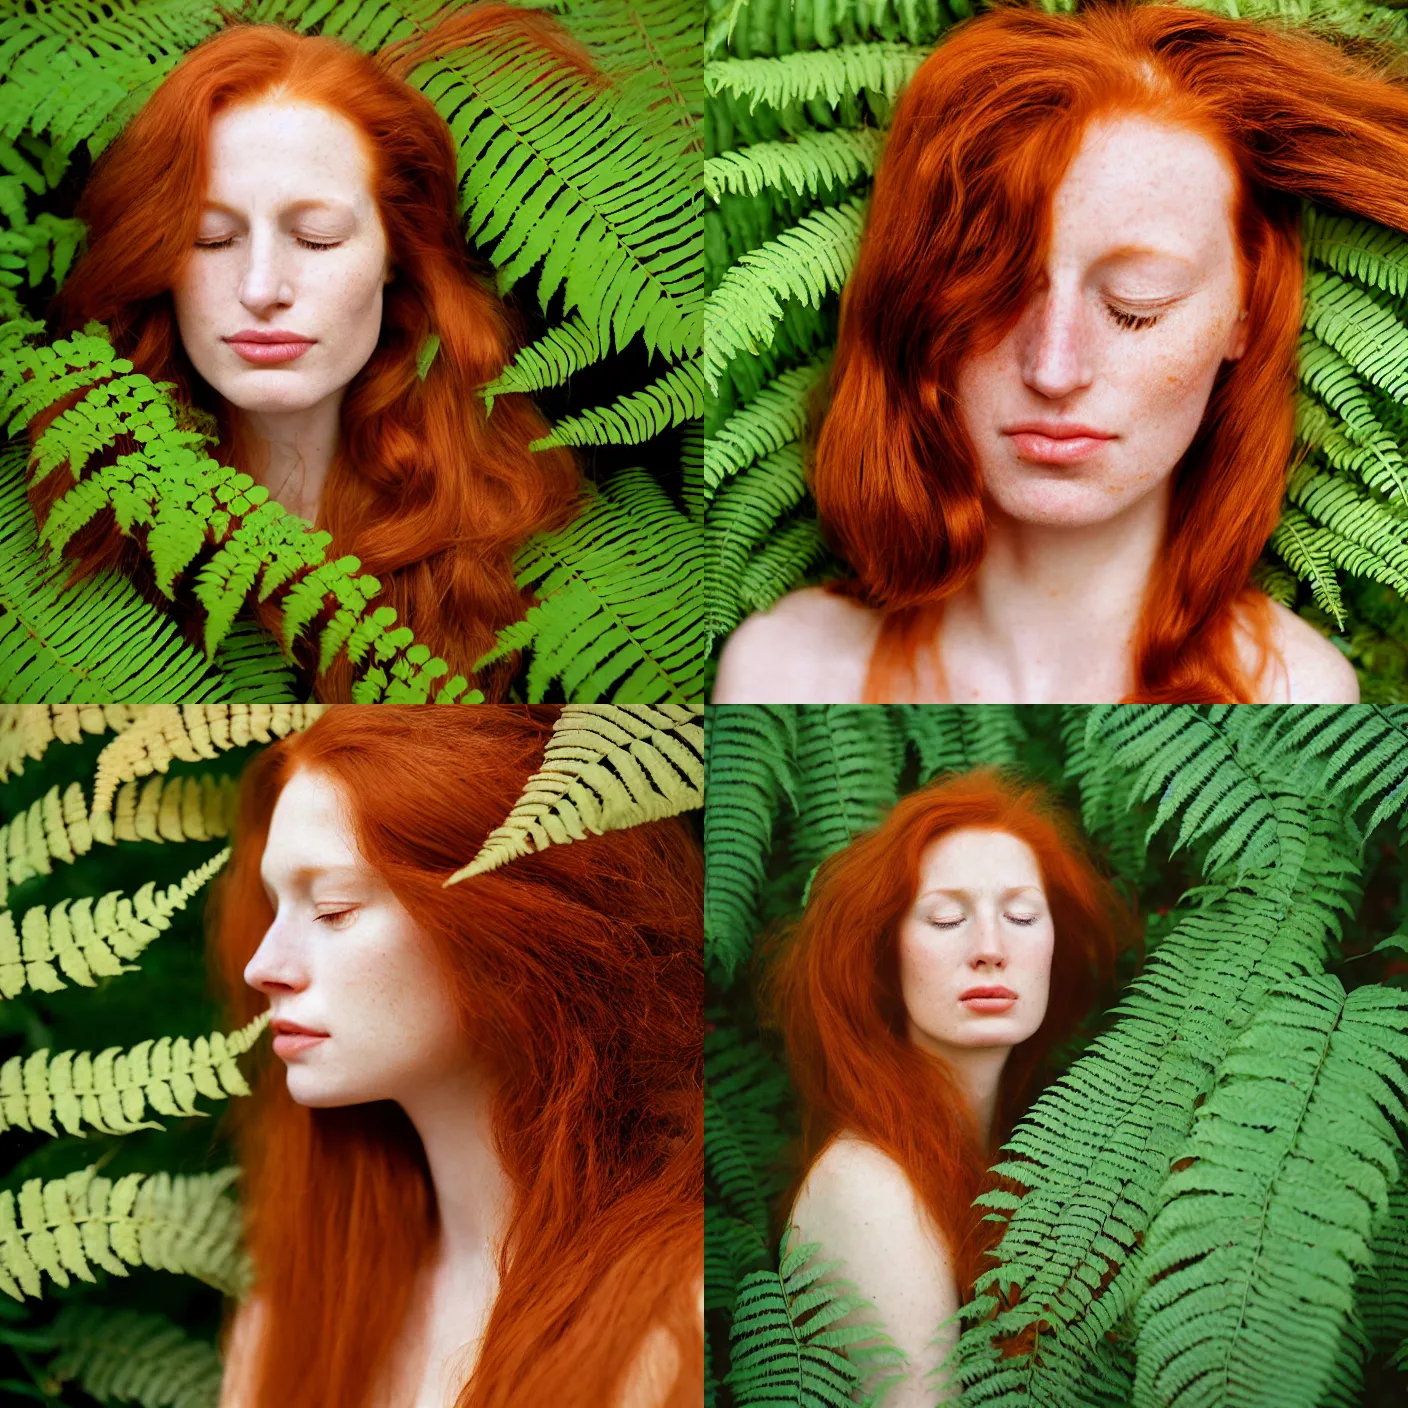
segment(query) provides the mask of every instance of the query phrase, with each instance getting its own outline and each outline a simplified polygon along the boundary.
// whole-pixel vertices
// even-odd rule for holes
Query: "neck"
[[[997,1112],[1001,1076],[1011,1049],[1005,1045],[981,1046],[957,1046],[939,1040],[921,1031],[910,1023],[911,1040],[922,1049],[940,1057],[955,1077],[984,1151],[990,1150]]]
[[[971,680],[981,698],[1001,698],[1021,703],[1075,702],[1123,697],[1133,686],[1133,646],[1145,591],[1164,541],[1169,509],[1167,483],[1110,520],[1083,527],[1037,525],[1016,520],[989,506],[987,542],[983,561],[972,582],[944,604],[943,658],[954,701],[968,697],[963,682]]]
[[[252,411],[231,407],[230,416],[236,432],[239,465],[289,512],[316,524],[325,484],[340,442],[341,390],[311,408],[294,411]]]
[[[431,1173],[438,1214],[437,1266],[496,1276],[497,1260],[511,1208],[511,1188],[493,1139],[491,1123],[492,1088],[478,1073],[466,1070],[443,1082],[418,1089],[413,1098],[400,1101],[420,1137]]]

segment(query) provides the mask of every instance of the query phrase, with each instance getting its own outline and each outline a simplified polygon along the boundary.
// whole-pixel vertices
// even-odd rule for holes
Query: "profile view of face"
[[[1022,523],[1077,527],[1106,522],[1166,485],[1199,427],[1220,365],[1243,354],[1245,335],[1233,216],[1236,177],[1225,156],[1205,138],[1191,130],[1137,116],[1093,120],[1053,199],[1051,240],[1044,284],[997,347],[965,358],[957,377],[958,398],[988,500],[998,512]]]
[[[961,827],[932,841],[922,853],[914,902],[901,921],[898,934],[900,981],[912,1041],[941,1054],[950,1049],[1016,1045],[1038,1030],[1047,1008],[1054,937],[1053,923],[1037,858],[1026,842],[1006,832]],[[1005,996],[964,996],[985,989],[1003,989]]]
[[[195,247],[171,291],[182,345],[199,374],[232,405],[254,412],[300,412],[340,394],[373,355],[381,332],[383,288],[391,276],[388,245],[372,193],[367,159],[355,127],[339,114],[305,103],[261,101],[223,110],[212,121],[209,146],[209,179]]]
[[[471,1061],[469,1044],[427,943],[409,913],[359,853],[341,788],[325,775],[301,769],[283,787],[274,810],[261,863],[261,878],[277,914],[245,970],[245,982],[268,997],[275,1031],[275,1052],[286,1062],[289,1094],[301,1105],[327,1107],[387,1099],[396,1100],[463,1072]],[[278,1035],[284,1021],[320,1034],[305,1038]]]

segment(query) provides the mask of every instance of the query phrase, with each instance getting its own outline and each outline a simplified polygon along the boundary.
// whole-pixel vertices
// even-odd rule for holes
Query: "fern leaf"
[[[1408,295],[1408,240],[1396,231],[1350,216],[1332,214],[1308,204],[1304,227],[1304,243],[1307,256],[1343,276],[1396,297]]]
[[[237,1202],[223,1195],[240,1171],[232,1167],[218,1173],[182,1176],[130,1174],[114,1182],[96,1175],[95,1164],[64,1179],[26,1181],[17,1195],[9,1190],[0,1191],[0,1290],[18,1300],[42,1295],[42,1275],[67,1288],[71,1277],[95,1282],[94,1265],[116,1276],[130,1275],[129,1267],[142,1266],[195,1277],[229,1294],[244,1294],[252,1275],[241,1241],[241,1215]]]
[[[1014,706],[931,706],[895,705],[889,708],[901,736],[914,747],[919,759],[920,781],[927,781],[946,771],[965,771],[985,765],[1016,765],[1027,737],[1020,709]]]
[[[892,43],[844,45],[821,51],[793,53],[780,58],[726,59],[706,64],[704,72],[705,90],[711,95],[727,92],[748,101],[750,113],[761,103],[777,108],[818,98],[835,107],[844,98],[869,89],[891,99],[897,96],[927,56],[927,49]]]
[[[1319,1402],[1336,1368],[1338,1338],[1351,1311],[1355,1267],[1369,1264],[1371,1231],[1397,1174],[1395,1121],[1404,1119],[1408,1074],[1408,995],[1370,984],[1347,996],[1335,977],[1297,976],[1273,988],[1219,1068],[1219,1079],[1198,1114],[1148,1229],[1144,1252],[1149,1286],[1136,1309],[1137,1357],[1134,1403],[1225,1408],[1284,1403],[1283,1366],[1295,1362],[1298,1395],[1307,1403]]]
[[[756,353],[760,344],[766,346],[783,314],[779,298],[793,298],[817,307],[825,297],[840,290],[854,265],[862,232],[866,201],[857,197],[838,206],[816,211],[767,244],[748,252],[730,268],[706,304],[704,370],[706,381],[714,389],[729,359],[745,350]]]
[[[550,846],[670,816],[703,805],[703,711],[680,706],[566,705],[554,724],[541,769],[532,776],[505,822],[491,833],[473,860],[444,883],[453,884]]]
[[[823,363],[817,361],[783,372],[744,407],[733,414],[707,442],[705,448],[705,490],[712,495],[727,478],[787,444],[801,440],[806,427],[808,397],[817,383]]]
[[[670,370],[638,391],[627,394],[609,405],[585,411],[557,422],[549,435],[533,442],[531,448],[536,450],[556,445],[579,446],[605,444],[636,444],[649,439],[682,422],[702,417],[704,410],[704,391],[701,373],[696,362],[692,360]]]
[[[487,406],[491,409],[496,396],[513,392],[531,393],[564,383],[570,376],[599,361],[605,356],[606,350],[594,327],[589,326],[579,314],[573,314],[562,323],[550,329],[540,338],[522,349],[498,377],[482,390]]]
[[[195,1104],[198,1095],[214,1100],[251,1093],[234,1059],[250,1049],[269,1022],[267,1011],[243,1028],[229,1034],[215,1033],[192,1042],[183,1037],[143,1041],[125,1053],[114,1047],[99,1053],[64,1051],[50,1059],[47,1049],[8,1059],[0,1068],[0,1132],[10,1129],[41,1130],[56,1137],[55,1119],[69,1135],[81,1135],[84,1126],[109,1134],[122,1134],[163,1125],[144,1118],[148,1109],[172,1117],[204,1114]]]
[[[1305,327],[1342,355],[1367,380],[1401,403],[1408,402],[1408,328],[1388,309],[1357,285],[1323,271],[1310,274],[1305,286]]]
[[[115,976],[133,969],[126,967],[170,924],[170,920],[223,866],[231,854],[227,847],[158,894],[151,881],[140,887],[130,899],[113,890],[95,900],[89,897],[60,901],[48,909],[36,906],[24,912],[17,929],[11,912],[0,909],[0,994],[11,999],[26,987],[45,992],[62,990],[66,984],[55,969],[55,963],[69,980],[82,986],[95,987],[97,978]]]
[[[1342,628],[1346,619],[1344,605],[1335,571],[1335,559],[1331,554],[1328,542],[1328,531],[1315,525],[1304,514],[1293,508],[1286,508],[1271,539],[1271,545],[1298,577],[1310,583],[1316,601]]]
[[[82,789],[76,782],[67,785],[61,797],[57,784],[39,799],[0,827],[0,904],[6,903],[9,889],[33,877],[52,873],[52,859],[68,865],[90,849],[95,839]]]
[[[716,199],[725,193],[755,195],[764,190],[790,187],[798,195],[816,196],[828,187],[849,185],[861,178],[873,175],[882,142],[882,134],[875,128],[800,133],[793,142],[761,142],[741,150],[724,153],[704,163],[705,190]]]
[[[138,708],[128,705],[92,705],[56,704],[52,705],[0,705],[0,784],[23,773],[25,760],[41,760],[51,742],[79,743],[85,733],[94,735],[127,728],[141,712]]]
[[[143,1408],[217,1408],[224,1369],[216,1345],[194,1338],[165,1316],[93,1305],[66,1305],[47,1332],[61,1352],[45,1367],[48,1377],[61,1384],[72,1380],[83,1392],[103,1402],[134,1401]]]

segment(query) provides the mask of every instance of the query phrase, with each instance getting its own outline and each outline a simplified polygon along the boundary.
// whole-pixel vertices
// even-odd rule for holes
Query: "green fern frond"
[[[1408,470],[1398,443],[1385,431],[1366,444],[1352,440],[1346,432],[1348,427],[1311,396],[1302,391],[1295,398],[1295,434],[1300,441],[1322,452],[1326,460],[1335,468],[1357,476],[1363,483],[1384,493],[1390,501],[1408,502]]]
[[[591,409],[563,419],[554,425],[550,434],[533,442],[531,448],[535,450],[557,445],[576,446],[607,444],[639,444],[682,422],[702,417],[704,410],[704,390],[701,371],[696,361],[691,360],[673,368],[639,390],[628,394],[606,406]]]
[[[1269,543],[1301,581],[1309,581],[1316,602],[1342,627],[1346,619],[1344,605],[1335,571],[1336,559],[1330,552],[1328,531],[1311,522],[1304,514],[1293,508],[1286,508]]]
[[[18,1193],[0,1190],[0,1290],[17,1300],[42,1295],[42,1275],[67,1288],[71,1276],[93,1283],[95,1266],[122,1277],[135,1265],[193,1276],[228,1294],[242,1295],[250,1282],[249,1260],[241,1245],[241,1216],[238,1204],[224,1194],[240,1172],[232,1167],[218,1173],[180,1176],[132,1173],[116,1181],[97,1176],[95,1164],[59,1180],[27,1180]]]
[[[792,298],[817,307],[825,297],[840,290],[854,265],[864,224],[866,199],[854,198],[841,205],[816,211],[767,244],[746,253],[726,274],[705,307],[704,375],[713,389],[730,358],[745,350],[752,352],[772,341],[775,326],[782,318],[780,299]]]
[[[1408,238],[1393,230],[1348,215],[1332,214],[1308,204],[1302,229],[1306,255],[1346,278],[1396,297],[1408,295]]]
[[[574,314],[520,351],[499,376],[481,391],[490,410],[496,396],[513,392],[531,393],[562,384],[572,375],[601,360],[607,351],[597,333],[580,315]]]
[[[852,1408],[857,1401],[873,1406],[881,1395],[866,1391],[867,1381],[904,1364],[905,1356],[876,1324],[855,1324],[854,1318],[874,1309],[847,1283],[832,1276],[840,1263],[813,1261],[821,1246],[813,1242],[787,1249],[793,1233],[790,1228],[780,1245],[780,1269],[752,1273],[739,1285],[732,1328],[732,1366],[725,1382],[732,1387],[739,1408],[756,1408],[783,1403],[813,1405],[817,1408]]]
[[[204,1114],[195,1105],[198,1095],[214,1100],[251,1093],[234,1059],[250,1049],[269,1023],[267,1010],[242,1029],[226,1034],[216,1032],[191,1042],[185,1037],[143,1041],[125,1053],[115,1046],[99,1053],[64,1051],[50,1059],[47,1049],[8,1059],[0,1068],[0,1133],[15,1127],[58,1135],[55,1119],[69,1135],[81,1135],[84,1126],[109,1134],[123,1134],[163,1125],[144,1118],[148,1108],[170,1117]]]
[[[702,273],[689,233],[698,216],[698,193],[679,163],[618,112],[609,95],[595,92],[582,75],[562,69],[530,40],[514,36],[419,67],[409,76],[447,121],[457,147],[463,206],[470,234],[490,252],[505,291],[542,259],[537,298],[544,309],[560,289],[568,312],[577,311],[602,344],[623,348],[639,333],[651,354],[681,357],[697,348]]]
[[[803,577],[828,555],[828,549],[815,516],[790,521],[750,559],[738,589],[738,601],[745,611],[764,611],[800,583]]]
[[[1335,350],[1307,331],[1303,331],[1299,343],[1298,357],[1299,377],[1302,383],[1341,417],[1341,429],[1347,438],[1364,445],[1374,444],[1387,433],[1374,409],[1373,400],[1355,369]]]
[[[90,897],[60,901],[52,906],[26,909],[17,928],[11,911],[0,909],[0,991],[6,999],[14,997],[27,986],[36,991],[58,991],[67,986],[54,967],[56,963],[70,982],[95,987],[97,978],[120,975],[170,923],[170,917],[184,906],[229,859],[228,847],[159,893],[149,881],[128,898],[113,890],[95,900]]]
[[[490,833],[474,859],[445,882],[447,886],[492,870],[513,859],[594,834],[665,818],[703,805],[703,711],[677,705],[639,706],[566,704],[554,724],[541,769],[531,777],[504,823]]]
[[[1320,471],[1312,460],[1307,460],[1291,477],[1287,490],[1290,501],[1340,537],[1360,546],[1373,555],[1391,575],[1391,584],[1401,593],[1408,593],[1408,517],[1402,517],[1359,490],[1347,479]]]
[[[1016,706],[996,705],[975,707],[894,705],[888,707],[901,737],[913,747],[918,755],[921,781],[927,781],[949,771],[966,771],[980,766],[1017,764],[1027,737],[1020,710]]]
[[[705,447],[705,487],[710,494],[714,493],[727,477],[744,469],[758,460],[792,442],[801,440],[806,427],[808,398],[823,371],[824,363],[819,360],[783,372],[733,415],[708,440]]]
[[[588,702],[608,698],[620,703],[689,702],[703,694],[704,626],[699,600],[702,556],[699,527],[678,511],[644,469],[620,470],[603,490],[590,496],[582,514],[565,529],[529,540],[517,557],[519,585],[532,588],[539,600],[522,621],[501,630],[497,647],[476,663],[476,670],[511,651],[532,648],[525,689],[528,699],[540,702],[557,679],[568,699]]]
[[[928,50],[894,42],[844,45],[819,51],[793,53],[779,58],[725,59],[706,64],[704,74],[705,89],[711,96],[726,92],[747,101],[751,113],[761,102],[775,108],[819,98],[833,106],[868,89],[891,99],[897,96],[927,56]]]
[[[1135,1405],[1280,1408],[1286,1388],[1277,1376],[1294,1361],[1298,1398],[1307,1403],[1319,1402],[1336,1369],[1338,1340],[1351,1309],[1355,1268],[1369,1264],[1372,1227],[1387,1203],[1399,1142],[1392,1123],[1408,1115],[1402,1096],[1408,1089],[1408,995],[1371,984],[1348,995],[1332,975],[1297,975],[1273,987],[1230,1052],[1162,1191],[1144,1246],[1144,1274],[1150,1283],[1137,1305]]]
[[[725,193],[755,195],[762,191],[790,186],[796,194],[814,196],[832,185],[846,186],[874,173],[883,138],[877,128],[847,130],[802,132],[793,141],[766,142],[722,154],[704,162],[705,190],[716,199]]]
[[[1399,402],[1408,402],[1408,326],[1361,287],[1324,271],[1312,272],[1305,282],[1305,326],[1325,343],[1337,350],[1363,377]]]
[[[704,906],[705,955],[731,976],[752,949],[755,904],[762,883],[776,812],[784,795],[795,808],[796,798],[790,759],[796,743],[796,712],[781,706],[718,706],[707,710],[705,844],[708,861]]]
[[[46,1333],[61,1351],[46,1367],[47,1376],[61,1385],[72,1380],[83,1392],[103,1402],[134,1402],[142,1408],[217,1408],[224,1370],[216,1345],[193,1337],[165,1316],[77,1303],[64,1308]]]

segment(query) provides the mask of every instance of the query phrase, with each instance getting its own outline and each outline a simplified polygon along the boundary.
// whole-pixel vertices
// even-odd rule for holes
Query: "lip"
[[[328,1038],[328,1033],[316,1031],[285,1019],[278,1019],[271,1024],[271,1029],[275,1034],[273,1045],[274,1053],[281,1057],[288,1057],[306,1049]]]
[[[1033,421],[1002,428],[1002,434],[1012,440],[1018,458],[1029,462],[1065,465],[1079,462],[1097,453],[1102,446],[1119,437],[1092,427],[1078,423]]]
[[[313,345],[315,340],[284,330],[264,330],[248,329],[224,339],[238,355],[245,360],[258,365],[268,365],[294,360],[301,356]]]
[[[996,1015],[1010,1010],[1017,1000],[1017,994],[1011,990],[1000,986],[981,986],[969,989],[961,995],[960,1000],[965,1007],[974,1012]]]

